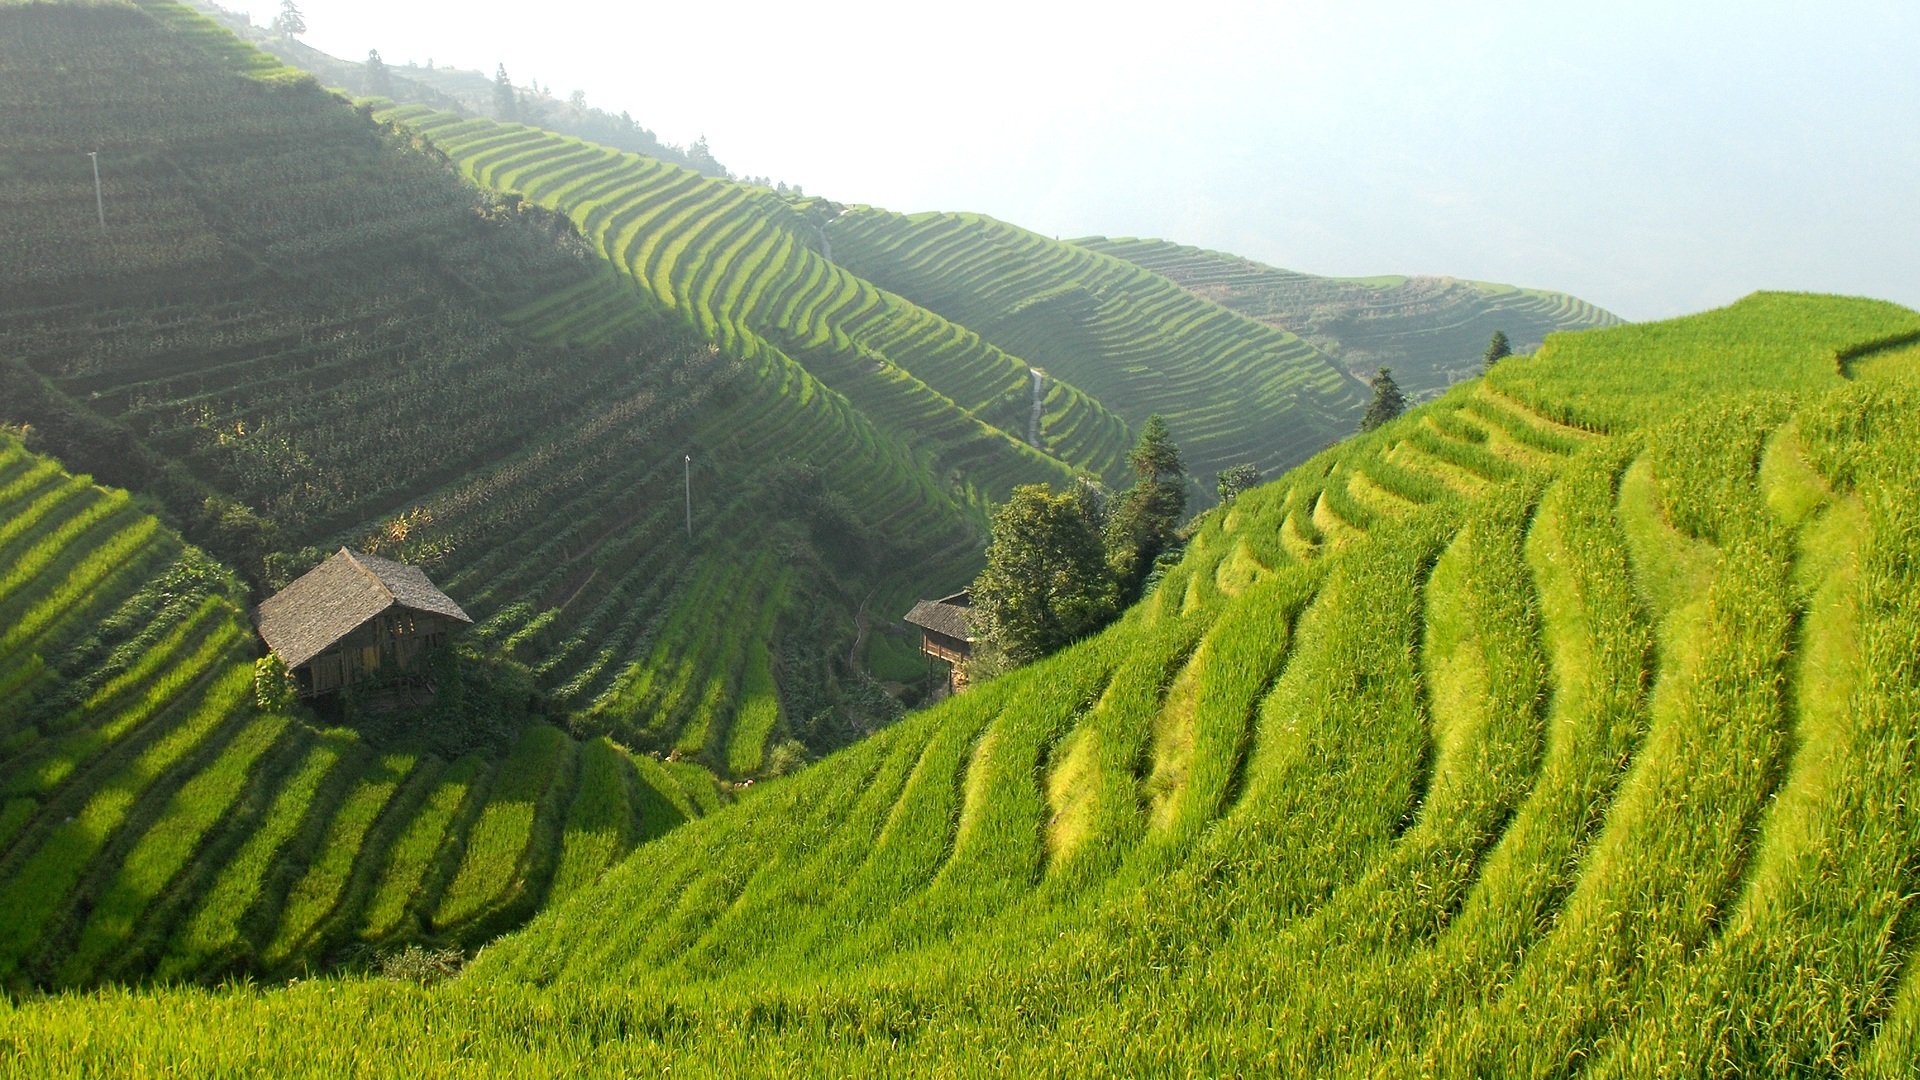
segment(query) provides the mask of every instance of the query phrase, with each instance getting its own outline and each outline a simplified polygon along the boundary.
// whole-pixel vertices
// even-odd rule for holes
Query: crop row
[[[828,225],[839,255],[851,268],[960,323],[978,328],[989,339],[1138,422],[1156,411],[1167,418],[1198,476],[1244,460],[1271,469],[1290,467],[1345,432],[1358,397],[1350,379],[1307,343],[1214,305],[1137,266],[1084,248],[1057,242],[978,215],[932,214],[905,216],[861,208],[841,215]],[[1052,446],[1052,416],[1043,419],[1043,441]]]
[[[0,977],[9,985],[77,985],[157,971],[171,977],[286,970],[325,961],[344,949],[431,937],[473,944],[531,914],[545,900],[556,865],[569,892],[591,881],[645,836],[657,834],[695,810],[677,782],[603,741],[587,749],[592,770],[557,767],[576,758],[577,744],[549,725],[529,727],[517,752],[496,762],[470,757],[449,766],[431,755],[374,752],[349,730],[316,733],[305,720],[260,712],[253,703],[252,636],[234,602],[232,581],[204,573],[200,556],[130,507],[125,496],[64,475],[12,439],[0,441],[0,556],[24,571],[5,580],[0,605],[10,612],[5,671],[28,655],[45,675],[13,686],[0,703],[0,893],[10,914],[0,941]],[[552,809],[537,821],[480,808],[511,805],[524,778],[535,778]],[[126,552],[127,535],[139,537],[149,556]]]
[[[563,706],[599,714],[628,736],[653,729],[671,747],[687,726],[717,733],[716,762],[760,763],[789,713],[773,661],[797,618],[767,551],[828,545],[895,593],[923,573],[951,581],[974,560],[984,503],[1019,482],[1064,471],[893,367],[877,374],[813,317],[806,335],[820,365],[870,389],[871,415],[775,349],[757,355],[750,337],[718,335],[747,361],[709,349],[663,316],[645,272],[739,312],[777,302],[870,309],[880,296],[807,252],[804,233],[739,210],[762,198],[737,189],[718,214],[704,200],[717,189],[686,173],[669,186],[702,231],[641,234],[634,206],[618,204],[629,242],[651,243],[640,281],[589,255],[564,224],[458,185],[437,156],[310,86],[262,84],[248,51],[232,52],[197,17],[163,4],[151,12],[7,10],[0,64],[28,76],[0,86],[0,101],[31,113],[43,78],[118,125],[102,164],[110,219],[105,240],[92,219],[87,162],[22,136],[4,147],[34,192],[5,211],[8,235],[45,236],[51,277],[22,270],[35,298],[0,317],[0,348],[48,380],[49,398],[104,420],[98,440],[66,435],[57,445],[102,472],[126,463],[95,448],[125,434],[148,461],[179,467],[167,497],[182,518],[204,515],[210,493],[234,503],[204,539],[267,588],[343,543],[420,563],[481,619],[481,640],[506,644]],[[590,167],[606,156],[579,143],[551,170],[526,131],[483,123],[461,129],[489,139],[488,175],[612,190]],[[603,706],[653,663],[702,689],[676,697],[670,718]],[[743,596],[758,596],[746,635],[723,626],[685,582],[731,575]],[[264,114],[212,138],[194,113],[207,98]],[[0,694],[48,679],[31,653],[0,661]],[[789,500],[772,478],[791,462],[819,473],[816,492]],[[680,523],[680,466],[691,451],[697,475],[693,536]],[[753,722],[735,730],[733,684],[751,670]],[[659,636],[667,624],[703,627],[704,657]],[[776,251],[802,275],[773,279],[742,272]],[[713,262],[705,246],[723,237],[729,257]],[[33,528],[52,501],[10,524]],[[203,237],[205,259],[175,240]]]
[[[1208,514],[1148,599],[1103,634],[916,715],[657,843],[478,959],[456,985],[430,992],[360,980],[216,997],[168,991],[33,1003],[4,1014],[31,1056],[107,1069],[160,1058],[206,1070],[302,1060],[350,1032],[369,1053],[442,1053],[510,1072],[561,1059],[630,1070],[685,1064],[834,1074],[920,1067],[1045,1072],[1094,1047],[1112,1072],[1559,1074],[1588,1063],[1616,1076],[1688,1070],[1905,1076],[1920,1045],[1920,987],[1906,930],[1920,824],[1911,771],[1920,698],[1913,662],[1920,566],[1920,413],[1911,384],[1847,381],[1833,358],[1851,344],[1901,331],[1909,315],[1856,302],[1761,298],[1694,320],[1606,333],[1621,349],[1551,349],[1338,448]],[[1759,391],[1669,395],[1706,358],[1744,369]],[[1655,376],[1635,403],[1618,367]],[[1730,332],[1719,349],[1690,339],[1717,325]]]
[[[1159,240],[1089,238],[1073,242],[1079,247],[1124,259],[1248,317],[1297,334],[1334,352],[1349,369],[1364,379],[1380,366],[1390,367],[1403,390],[1422,396],[1479,373],[1483,351],[1494,330],[1504,331],[1517,351],[1532,352],[1549,333],[1619,324],[1617,316],[1565,294],[1437,277],[1331,278],[1275,268],[1237,256]]]
[[[614,266],[721,347],[768,365],[790,356],[896,438],[909,433],[938,473],[960,466],[982,490],[998,493],[1045,467],[1006,443],[1020,440],[1017,400],[1025,384],[1025,366],[966,331],[884,293],[836,266],[815,250],[815,225],[771,193],[715,180],[658,161],[603,151],[546,133],[472,121],[411,106],[381,115],[425,135],[479,183],[525,195],[571,216]]]
[[[1084,1031],[1154,1029],[1142,1053],[1192,1037],[1225,1050],[1237,1032],[1283,1022],[1287,1067],[1322,1072],[1353,1052],[1461,1075],[1591,1053],[1596,1031],[1634,1034],[1598,1048],[1633,1072],[1684,1054],[1759,1053],[1783,1066],[1833,1048],[1829,1032],[1872,1024],[1872,1008],[1818,996],[1813,944],[1840,926],[1860,946],[1887,932],[1865,913],[1901,887],[1897,841],[1843,877],[1818,868],[1846,813],[1865,814],[1896,788],[1846,789],[1827,767],[1891,777],[1900,767],[1847,734],[1839,684],[1859,677],[1861,635],[1852,566],[1872,528],[1836,485],[1871,429],[1859,416],[1902,406],[1861,393],[1813,411],[1803,437],[1777,401],[1712,407],[1600,441],[1522,407],[1561,375],[1544,364],[1515,367],[1498,391],[1479,385],[1328,455],[1215,515],[1146,606],[1100,640],[984,687],[760,798],[757,813],[670,843],[654,866],[613,875],[626,930],[587,944],[565,908],[491,961],[493,975],[568,979],[695,978],[725,996],[786,992],[793,976],[952,980],[991,1001],[1043,1001],[1102,973],[1180,1001],[1175,1019],[1138,999],[1057,1006]],[[1362,480],[1380,489],[1348,544],[1296,561],[1269,540],[1309,503]],[[1757,1047],[1734,1025],[1679,1023],[1660,1007],[1676,993],[1733,995],[1788,1021]],[[1164,968],[1193,924],[1227,935],[1203,966]],[[1372,1047],[1355,1047],[1345,1035],[1391,1001],[1394,1023]],[[1893,966],[1847,963],[1887,1003]],[[1808,891],[1831,898],[1817,908],[1774,900]],[[634,887],[663,871],[674,887],[658,894]],[[1769,934],[1722,935],[1725,918]],[[1828,321],[1836,337],[1878,328]],[[1793,637],[1796,602],[1815,620]],[[1181,831],[1188,849],[1151,841]],[[1427,991],[1404,1001],[1409,976]]]

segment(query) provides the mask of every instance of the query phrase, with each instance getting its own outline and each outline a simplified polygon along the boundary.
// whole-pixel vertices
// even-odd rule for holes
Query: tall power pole
[[[96,193],[96,202],[100,228],[103,233],[107,230],[104,218],[104,205],[98,163],[98,151],[87,152],[92,162]]]
[[[690,468],[691,456],[687,453],[685,460],[686,528],[688,539],[692,539],[691,526],[691,495]]]

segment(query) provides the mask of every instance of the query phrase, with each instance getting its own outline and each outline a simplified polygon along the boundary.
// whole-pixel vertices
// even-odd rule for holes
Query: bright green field
[[[0,646],[0,908],[0,988],[91,985],[110,979],[212,979],[233,971],[273,977],[372,956],[418,940],[470,948],[523,921],[542,905],[585,887],[633,847],[701,811],[663,766],[600,741],[580,743],[548,724],[531,724],[507,755],[446,761],[424,750],[376,750],[351,729],[317,729],[309,718],[264,713],[255,705],[252,634],[231,575],[139,509],[125,493],[101,488],[0,437]]]
[[[1768,293],[1686,320],[1560,334],[1373,434],[1314,452],[1347,425],[1353,387],[1309,345],[1170,284],[1206,260],[1140,241],[1059,245],[972,215],[901,216],[776,196],[531,129],[343,102],[174,3],[0,4],[0,423],[0,951],[0,1075],[1515,1075],[1914,1076],[1920,1056],[1920,783],[1920,313],[1873,301]],[[1138,411],[1166,410],[1199,469],[1238,458],[1303,463],[1199,520],[1183,561],[1110,631],[864,737],[851,643],[864,618],[971,571],[987,504],[1017,482],[1113,469]],[[478,616],[473,654],[524,667],[562,728],[520,715],[497,749],[461,756],[256,705],[247,604],[340,542],[420,561]],[[428,987],[371,973],[408,943],[480,948],[457,978]],[[1569,300],[1470,285],[1498,312],[1606,322]],[[110,230],[100,232],[72,140],[101,145]],[[765,777],[795,738],[831,755],[789,776]],[[1229,405],[1311,403],[1263,433]],[[915,664],[891,641],[874,667],[907,679]],[[729,804],[711,773],[761,778]],[[1408,280],[1343,284],[1418,301]]]
[[[1766,294],[1690,319],[1567,336],[1208,515],[1179,567],[1113,630],[1053,658],[970,691],[639,849],[604,879],[488,949],[456,980],[427,990],[382,979],[326,979],[286,989],[120,990],[21,1002],[2,1015],[22,1070],[417,1071],[457,1060],[466,1074],[682,1072],[772,1074],[1910,1075],[1920,1047],[1920,980],[1910,974],[1920,799],[1912,774],[1919,727],[1920,387],[1900,375],[1920,314],[1877,302]]]

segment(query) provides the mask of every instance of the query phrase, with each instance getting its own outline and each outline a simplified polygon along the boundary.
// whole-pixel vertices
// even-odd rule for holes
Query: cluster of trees
[[[790,185],[783,181],[777,181],[770,176],[749,174],[729,177],[743,184],[758,186],[775,190],[778,194],[802,197],[805,193],[801,185],[797,183]]]
[[[703,134],[686,148],[662,142],[653,131],[640,125],[624,110],[616,116],[588,104],[584,90],[573,90],[564,103],[553,95],[551,86],[542,86],[536,78],[524,91],[514,85],[503,63],[498,63],[493,80],[491,111],[495,119],[519,122],[578,137],[617,149],[649,156],[684,165],[704,175],[733,180],[736,176],[714,156]]]
[[[1048,484],[1021,485],[995,516],[986,566],[971,587],[974,628],[979,639],[970,668],[976,680],[1006,667],[1028,663],[1103,628],[1145,591],[1159,566],[1177,556],[1183,541],[1180,530],[1186,507],[1186,472],[1163,417],[1150,416],[1127,460],[1135,480],[1126,492],[1113,497],[1094,479],[1083,476],[1073,487],[1056,493]],[[1361,433],[1374,430],[1403,414],[1410,403],[1387,367],[1380,367],[1370,384],[1374,395],[1358,426]],[[1216,474],[1216,489],[1223,505],[1261,481],[1257,467],[1243,463]],[[1487,370],[1513,351],[1503,330],[1494,332],[1483,358]]]
[[[1089,476],[1058,493],[1045,483],[1019,486],[995,517],[986,566],[970,588],[978,644],[970,670],[976,679],[1005,667],[1031,662],[1104,627],[1146,591],[1158,570],[1177,556],[1183,542],[1187,476],[1179,451],[1162,416],[1149,417],[1128,459],[1135,480],[1129,489],[1115,496]],[[1217,476],[1223,502],[1259,481],[1257,468],[1241,464]]]
[[[519,97],[502,62],[498,64],[494,78],[494,118],[505,121],[516,121],[520,118]]]
[[[391,96],[393,89],[392,76],[377,49],[370,49],[366,63],[366,74],[367,90],[370,95],[384,97]]]

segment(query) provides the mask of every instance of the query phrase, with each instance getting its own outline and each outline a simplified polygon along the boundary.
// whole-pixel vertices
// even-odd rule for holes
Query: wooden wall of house
[[[928,656],[952,664],[964,662],[970,654],[970,647],[967,642],[923,627],[922,653]]]
[[[355,628],[332,646],[295,671],[295,678],[305,696],[332,692],[380,670],[410,667],[423,652],[444,646],[463,624],[443,615],[393,607]]]

